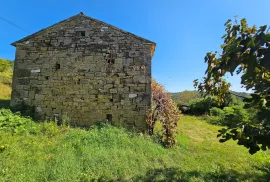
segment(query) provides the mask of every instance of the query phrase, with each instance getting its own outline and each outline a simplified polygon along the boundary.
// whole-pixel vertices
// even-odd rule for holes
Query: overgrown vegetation
[[[1,105],[1,100],[9,100],[11,95],[11,86],[12,78],[13,62],[8,60],[5,60],[0,58],[0,92],[1,90],[0,99],[0,107]]]
[[[182,116],[178,126],[180,133],[176,135],[179,143],[176,147],[166,149],[159,144],[154,137],[128,132],[124,129],[114,127],[109,125],[101,124],[96,125],[89,129],[71,128],[67,126],[58,126],[55,122],[35,123],[31,119],[22,117],[7,110],[0,110],[1,123],[10,121],[15,123],[6,125],[0,129],[0,181],[111,181],[211,181],[269,181],[270,178],[269,173],[269,154],[260,152],[253,156],[250,156],[245,149],[238,146],[232,141],[221,145],[215,138],[215,132],[219,127],[208,124],[204,121],[194,117]],[[15,132],[14,128],[25,128],[20,132]],[[154,132],[160,131],[158,125]]]
[[[35,123],[31,118],[27,118],[21,117],[20,113],[15,113],[13,114],[10,110],[2,109],[0,111],[0,130],[3,131],[8,131],[12,133],[19,133],[28,132],[36,128],[36,124]]]
[[[210,116],[208,119],[209,122],[213,124],[216,124],[230,127],[240,123],[251,123],[251,117],[248,112],[247,110],[243,109],[243,106],[239,106],[235,105],[236,106],[226,107],[222,109],[214,107],[210,109]]]
[[[166,92],[164,87],[156,82],[155,80],[152,80],[152,107],[148,114],[148,117],[147,122],[149,126],[149,134],[152,135],[154,131],[155,124],[159,121],[161,124],[163,129],[162,134],[160,138],[161,142],[167,147],[171,147],[175,145],[177,141],[176,138],[176,134],[178,121],[180,116],[180,113],[176,104],[173,100],[172,101],[171,95]]]
[[[240,120],[233,125],[225,129],[220,130],[220,142],[224,142],[231,139],[238,140],[238,144],[247,147],[252,155],[261,149],[265,150],[270,147],[270,130],[269,126],[270,120],[270,43],[270,34],[266,25],[258,28],[255,26],[249,27],[247,24],[246,19],[242,19],[240,22],[229,20],[225,23],[226,33],[223,37],[225,43],[221,45],[222,53],[216,52],[214,53],[210,52],[205,56],[205,61],[208,65],[206,72],[206,75],[200,84],[197,79],[193,82],[203,96],[216,95],[219,103],[224,103],[224,99],[230,95],[229,89],[230,87],[230,83],[228,83],[223,79],[227,73],[234,74],[241,74],[241,85],[248,90],[252,90],[254,91],[249,98],[244,99],[245,105],[244,107],[250,109],[256,109],[255,115],[253,115],[254,119],[250,122],[243,122]]]
[[[183,114],[187,114],[197,116],[204,116],[202,117],[206,119],[206,121],[212,124],[231,127],[237,124],[242,123],[251,123],[251,122],[256,120],[256,114],[259,110],[252,108],[247,109],[243,108],[244,104],[242,100],[244,96],[249,97],[249,95],[244,93],[240,93],[242,95],[239,97],[235,97],[238,93],[234,91],[234,95],[231,95],[225,99],[222,105],[218,102],[217,97],[213,96],[209,96],[202,98],[193,99],[189,101],[188,108]]]
[[[209,113],[210,109],[214,107],[218,107],[218,102],[217,104],[216,98],[212,97],[205,97],[207,98],[202,98],[191,100],[189,103],[189,114],[196,115],[210,114]]]
[[[0,101],[3,100],[9,100],[11,96],[11,87],[7,85],[0,83],[0,89],[2,93],[1,95],[0,93]]]

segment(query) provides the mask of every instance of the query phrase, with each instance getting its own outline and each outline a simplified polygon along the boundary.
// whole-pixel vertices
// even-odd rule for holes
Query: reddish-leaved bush
[[[163,132],[162,131],[161,141],[163,145],[167,147],[171,147],[175,145],[177,143],[175,134],[177,130],[177,124],[180,116],[180,112],[178,108],[176,103],[172,100],[171,95],[166,92],[165,88],[154,80],[152,80],[152,107],[150,111],[149,109],[147,122],[149,127],[149,133],[151,136],[154,132],[154,129],[156,122],[160,122],[162,126]]]

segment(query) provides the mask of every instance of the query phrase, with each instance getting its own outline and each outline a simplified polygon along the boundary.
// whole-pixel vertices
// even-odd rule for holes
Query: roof
[[[114,26],[96,19],[90,17],[85,15],[82,12],[76,15],[59,22],[41,30],[24,38],[14,42],[11,45],[15,46],[20,43],[21,43],[41,34],[57,25],[64,22],[69,21],[78,17],[82,16],[96,22],[101,23],[112,28],[121,32],[125,34],[135,38],[142,41],[146,44],[153,45],[152,48],[153,49],[155,49],[156,43],[153,42],[144,38],[138,36],[129,32],[125,31]]]

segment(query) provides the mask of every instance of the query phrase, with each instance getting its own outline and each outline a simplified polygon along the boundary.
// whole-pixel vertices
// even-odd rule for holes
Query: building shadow
[[[0,100],[0,109],[4,108],[8,109],[10,106],[10,100]]]

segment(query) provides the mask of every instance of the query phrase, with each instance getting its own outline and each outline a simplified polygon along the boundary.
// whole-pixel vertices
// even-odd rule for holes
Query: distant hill
[[[173,100],[179,105],[188,105],[190,100],[197,99],[195,98],[200,98],[201,96],[198,91],[192,90],[194,91],[190,91],[186,90],[185,91],[173,93],[170,93],[172,97]]]
[[[197,98],[201,98],[201,96],[199,92],[195,90],[191,91],[187,90],[180,92],[169,93],[171,94],[173,100],[179,105],[188,105],[190,101]],[[245,92],[241,92],[231,91],[233,94],[234,95],[241,100],[243,100],[243,98],[247,97],[251,94]]]
[[[250,93],[242,92],[231,91],[236,97],[242,100],[245,98],[250,96]]]

